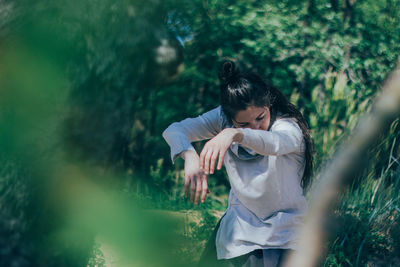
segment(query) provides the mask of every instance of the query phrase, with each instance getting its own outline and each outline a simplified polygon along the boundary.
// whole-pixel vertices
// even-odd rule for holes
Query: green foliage
[[[398,168],[394,170],[391,167],[393,163],[393,157],[386,165],[386,169],[377,180],[368,179],[359,185],[355,184],[344,193],[340,204],[335,213],[337,217],[335,222],[339,224],[335,227],[336,231],[334,234],[333,242],[329,244],[329,253],[323,266],[365,266],[373,263],[394,266],[398,265],[399,260],[398,239],[398,221],[400,217],[399,209],[400,201],[398,194],[400,187],[400,173]]]
[[[331,156],[339,141],[345,136],[349,134],[356,125],[357,121],[365,114],[370,111],[371,100],[367,98],[361,102],[357,100],[356,91],[346,84],[348,83],[347,77],[343,71],[337,73],[329,71],[324,78],[324,86],[318,86],[313,89],[312,94],[312,108],[309,117],[310,128],[312,129],[312,135],[316,144],[316,151],[315,157],[317,162],[317,166],[327,158]],[[301,97],[295,96],[296,100]]]

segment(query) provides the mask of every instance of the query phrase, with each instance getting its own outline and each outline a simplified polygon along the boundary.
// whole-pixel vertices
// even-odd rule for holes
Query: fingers
[[[209,191],[208,189],[207,178],[207,177],[204,173],[202,181],[202,187],[201,202],[204,203],[205,201],[206,196]]]
[[[206,155],[208,151],[207,147],[207,143],[203,148],[201,154],[200,152],[200,157],[199,162],[200,168],[204,170],[204,163],[205,155]]]
[[[211,150],[209,150],[206,155],[205,157],[204,168],[205,173],[208,174],[210,173],[210,163],[213,153],[213,151]]]
[[[196,179],[195,178],[197,177],[192,177],[191,182],[191,186],[190,201],[193,202],[194,202],[194,199],[196,187],[196,182],[195,184]]]
[[[204,170],[206,174],[213,174],[215,170],[216,161],[220,153],[220,149],[219,148],[213,149],[209,149],[206,147],[204,147],[203,150],[200,155],[200,168]]]
[[[198,178],[196,181],[195,199],[195,204],[197,205],[199,202],[200,195],[202,192],[202,182],[201,180],[203,179]]]
[[[200,154],[200,168],[205,171],[205,172],[207,175],[210,171],[210,163],[211,157],[213,154],[213,147],[208,141],[203,148],[202,152]]]
[[[204,170],[206,174],[214,174],[216,164],[218,158],[218,164],[217,168],[219,171],[222,167],[223,160],[225,153],[219,149],[209,153],[207,153],[205,159],[205,165]]]
[[[196,175],[191,176],[193,177],[185,177],[185,186],[184,184],[185,192],[185,198],[188,198],[189,192],[189,183],[190,185],[190,201],[195,204],[197,205],[199,203],[199,199],[203,204],[205,202],[206,196],[210,192],[208,188],[207,179],[207,175],[203,172]]]
[[[215,151],[211,156],[210,168],[210,172],[208,173],[212,174],[214,173],[216,161],[221,151],[217,150],[219,151]]]
[[[224,157],[226,152],[226,149],[223,153],[223,151],[220,151],[219,156],[217,169],[220,170],[221,170],[223,162]]]

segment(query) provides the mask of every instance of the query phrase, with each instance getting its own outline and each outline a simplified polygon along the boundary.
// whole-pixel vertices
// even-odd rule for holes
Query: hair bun
[[[218,76],[221,82],[226,83],[227,83],[231,81],[236,78],[239,72],[238,68],[236,67],[234,62],[230,60],[226,60],[222,62],[219,69]]]

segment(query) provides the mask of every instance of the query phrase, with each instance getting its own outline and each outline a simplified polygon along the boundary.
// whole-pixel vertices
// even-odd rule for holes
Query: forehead
[[[236,115],[235,116],[235,121],[240,122],[248,122],[254,120],[260,115],[261,115],[265,112],[267,108],[266,107],[262,107],[250,106],[245,110],[238,111]]]

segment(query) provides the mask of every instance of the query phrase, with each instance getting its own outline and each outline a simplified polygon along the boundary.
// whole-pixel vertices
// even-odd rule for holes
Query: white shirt
[[[300,183],[304,170],[304,158],[305,144],[301,129],[292,118],[278,118],[274,121],[269,131],[239,128],[243,133],[243,139],[240,144],[234,142],[225,155],[224,164],[227,171],[231,187],[227,209],[221,220],[216,239],[217,255],[218,259],[228,259],[248,253],[256,249],[279,248],[287,248],[296,249],[296,229],[301,225],[307,206]],[[173,162],[183,150],[194,150],[191,142],[212,138],[225,128],[234,126],[229,123],[220,106],[195,118],[188,118],[180,122],[173,123],[163,132],[163,136],[171,148],[171,156]]]

